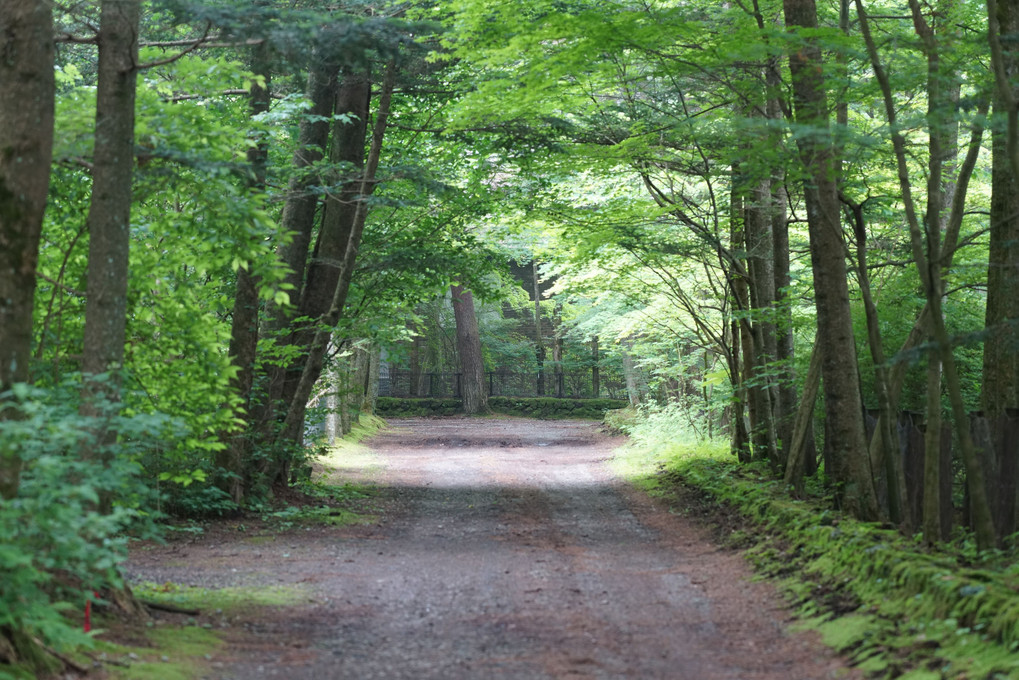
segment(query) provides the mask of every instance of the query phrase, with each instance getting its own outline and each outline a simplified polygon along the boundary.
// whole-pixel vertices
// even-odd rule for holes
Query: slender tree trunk
[[[536,393],[539,397],[545,395],[545,368],[546,350],[542,331],[541,310],[540,302],[541,298],[540,283],[537,261],[532,261],[533,288],[534,306],[535,348],[537,368],[537,378]]]
[[[1013,38],[1019,31],[1019,9],[1014,2],[999,1],[988,3],[990,22],[990,36],[998,85],[994,105],[995,113],[1007,120],[1005,131],[996,125],[992,134],[992,184],[986,313],[985,322],[987,333],[984,343],[982,392],[982,405],[989,422],[996,425],[1012,409],[1019,408],[1019,184],[1016,171],[1019,166],[1019,103],[1013,83],[1019,70],[1019,50]],[[1015,532],[1019,516],[1018,490],[1013,479],[1005,481],[998,507],[998,536],[1003,537]],[[999,441],[1004,429],[992,426],[998,451],[1005,455],[1016,455]],[[1019,462],[998,460],[999,468],[1019,469]],[[1004,42],[1000,36],[1013,36]]]
[[[53,140],[55,84],[52,3],[47,0],[0,0],[0,87],[3,96],[0,100],[0,421],[21,417],[17,406],[5,400],[5,394],[15,384],[29,381],[34,295],[39,244],[49,182]],[[10,499],[16,495],[20,482],[21,460],[16,452],[0,439],[0,499]]]
[[[238,270],[231,326],[231,337],[228,351],[237,374],[231,379],[231,387],[240,398],[240,416],[247,420],[251,403],[258,338],[259,297],[258,292],[259,282],[249,266],[243,266]],[[248,438],[243,432],[228,435],[225,449],[217,455],[217,464],[225,474],[220,486],[236,504],[242,503],[246,492],[245,477],[245,462],[248,457]],[[269,112],[270,100],[269,86],[271,74],[267,47],[263,44],[255,47],[252,56],[252,71],[264,78],[264,86],[255,83],[251,86],[249,107],[252,117]],[[248,149],[247,158],[250,168],[249,188],[255,191],[265,191],[268,145],[264,141]]]
[[[941,405],[942,364],[932,352],[929,361],[927,375],[927,416],[926,420],[922,518],[924,541],[929,546],[945,538],[941,520],[941,450],[942,446],[941,437],[942,422]]]
[[[554,335],[553,344],[553,359],[554,393],[556,398],[565,398],[565,378],[563,362],[564,356],[564,345],[563,345],[561,312],[562,308],[561,303],[556,302],[553,320],[553,331]]]
[[[629,403],[633,407],[639,406],[641,402],[641,397],[636,369],[631,354],[624,348],[621,353],[622,355],[622,365]]]
[[[906,498],[906,487],[897,438],[892,428],[895,421],[894,412],[889,392],[889,380],[877,310],[871,291],[867,257],[866,228],[862,205],[852,204],[852,210],[856,236],[858,269],[857,276],[864,305],[868,335],[868,343],[875,372],[875,389],[878,401],[879,416],[874,436],[876,443],[870,446],[872,470],[884,472],[888,503],[888,515],[892,522],[910,528],[913,521]]]
[[[591,338],[592,381],[592,396],[599,399],[601,388],[600,390],[599,341],[598,335]]]
[[[785,484],[792,487],[796,496],[802,496],[804,491],[804,474],[806,470],[807,456],[811,450],[809,438],[813,436],[812,420],[815,403],[821,380],[821,344],[819,334],[815,339],[802,395],[795,417],[792,437],[790,443],[784,478]]]
[[[878,519],[879,512],[867,451],[848,289],[847,271],[841,225],[821,53],[815,42],[808,38],[789,58],[797,124],[813,127],[814,134],[798,138],[799,153],[811,179],[804,186],[818,323],[822,353],[822,374],[833,466],[829,473],[839,485],[838,493],[843,507],[855,516],[869,520]],[[817,16],[814,0],[784,0],[784,15],[789,28],[817,29]]]
[[[984,481],[984,473],[971,436],[952,345],[942,315],[943,282],[940,264],[941,260],[940,200],[941,172],[939,144],[941,137],[937,112],[932,117],[931,147],[932,161],[927,186],[936,188],[929,191],[927,217],[922,226],[912,196],[905,140],[896,127],[896,112],[889,79],[879,59],[876,46],[870,31],[868,16],[861,0],[855,0],[863,34],[874,71],[882,92],[896,158],[899,181],[905,215],[909,227],[911,250],[930,310],[930,320],[937,350],[942,361],[962,456],[967,472],[967,485],[973,506],[974,528],[978,545],[983,550],[995,544],[995,533]],[[941,102],[937,87],[941,75],[937,45],[934,36],[926,24],[917,0],[910,0],[909,4],[917,33],[920,37],[928,59],[928,93],[932,106]]]
[[[727,265],[727,276],[732,300],[733,318],[731,325],[732,345],[731,373],[733,389],[732,408],[734,429],[732,435],[733,450],[741,462],[749,462],[753,456],[752,446],[757,443],[754,439],[757,421],[757,402],[747,383],[753,372],[754,356],[753,338],[746,328],[749,324],[750,295],[748,281],[731,265]],[[730,247],[733,252],[739,252],[745,249],[745,213],[743,196],[739,187],[742,181],[738,164],[733,164],[730,199]]]
[[[381,347],[378,343],[373,342],[370,348],[369,364],[364,397],[361,404],[360,413],[364,415],[374,415],[379,394],[379,384],[381,364]]]
[[[768,369],[777,356],[777,341],[775,323],[775,290],[774,239],[772,231],[770,181],[755,183],[751,204],[747,207],[746,236],[748,270],[751,276],[752,289],[751,302],[753,313],[752,325],[749,330],[753,333],[755,354],[754,362],[753,385],[757,407],[757,442],[758,456],[765,458],[777,469],[781,469],[775,415],[779,395]]]
[[[90,238],[82,369],[84,380],[81,415],[106,419],[119,412],[120,394],[119,373],[123,367],[126,336],[127,294],[129,271],[130,219],[134,163],[134,130],[140,0],[103,0],[100,6],[100,28],[98,36],[98,75],[92,193],[87,223]],[[116,434],[107,425],[98,427],[96,447],[84,455],[107,462],[111,454],[103,450]],[[100,499],[100,510],[109,511],[112,498],[105,492]]]
[[[484,378],[484,368],[478,323],[472,294],[459,285],[451,285],[452,303],[456,324],[456,341],[462,376],[462,396],[464,412],[471,415],[488,413],[488,396]]]

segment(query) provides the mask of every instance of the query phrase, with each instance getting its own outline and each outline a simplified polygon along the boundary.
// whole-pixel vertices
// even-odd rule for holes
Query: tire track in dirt
[[[604,462],[619,442],[599,433],[595,424],[587,422],[449,418],[393,421],[392,430],[368,443],[384,461],[383,482],[396,510],[384,527],[360,532],[322,530],[285,537],[291,559],[275,563],[277,581],[310,587],[314,603],[280,609],[273,618],[254,621],[230,634],[232,640],[206,677],[219,680],[259,677],[413,680],[487,678],[514,680],[576,679],[805,680],[851,676],[836,657],[809,636],[786,633],[785,614],[770,587],[748,581],[748,570],[738,554],[717,549],[688,521],[672,515],[612,477]],[[189,549],[193,560],[202,549],[200,542]],[[208,569],[224,569],[220,560],[209,562]]]

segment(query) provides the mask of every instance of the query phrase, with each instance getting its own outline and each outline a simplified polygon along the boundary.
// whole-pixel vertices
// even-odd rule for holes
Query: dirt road
[[[291,680],[335,678],[405,680],[610,678],[716,680],[811,680],[848,676],[841,662],[809,636],[785,632],[786,613],[769,587],[748,582],[748,572],[739,555],[714,547],[697,527],[657,506],[613,477],[605,463],[619,442],[601,434],[588,422],[453,418],[392,420],[393,429],[369,443],[382,462],[381,480],[396,509],[386,524],[369,530],[296,532],[278,545],[195,543],[180,564],[197,583],[297,584],[309,590],[308,604],[282,608],[274,618],[236,626],[232,644],[215,659],[209,678],[287,677]],[[132,566],[134,576],[159,582],[181,577],[154,556]]]

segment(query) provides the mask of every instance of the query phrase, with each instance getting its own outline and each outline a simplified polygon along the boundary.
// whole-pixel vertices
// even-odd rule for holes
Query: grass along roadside
[[[632,422],[624,427],[631,435],[631,443],[619,451],[614,463],[617,470],[649,493],[666,501],[678,512],[700,515],[726,543],[744,549],[757,571],[777,583],[796,607],[801,626],[819,631],[827,643],[847,655],[853,663],[873,678],[1019,680],[1019,568],[1015,553],[993,552],[976,554],[965,540],[942,551],[931,552],[894,530],[852,520],[830,510],[821,497],[811,501],[792,501],[764,466],[740,466],[728,452],[728,442],[699,441],[652,419]]]

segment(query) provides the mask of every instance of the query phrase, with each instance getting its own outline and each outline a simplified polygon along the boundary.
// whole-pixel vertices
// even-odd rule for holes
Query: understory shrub
[[[90,418],[78,414],[74,400],[53,398],[61,395],[18,386],[17,390],[0,396],[0,408],[17,406],[21,419],[0,421],[0,438],[4,454],[17,456],[22,462],[21,480],[16,497],[0,503],[0,639],[0,662],[39,665],[38,649],[46,646],[61,652],[90,642],[82,631],[79,613],[92,595],[124,587],[118,568],[126,555],[126,528],[143,535],[154,534],[153,491],[141,482],[138,455],[166,432],[171,422],[162,416],[121,416]],[[97,509],[109,499],[113,501],[107,513]]]

